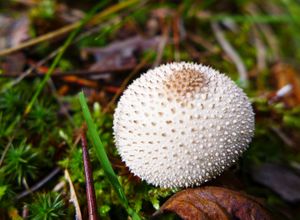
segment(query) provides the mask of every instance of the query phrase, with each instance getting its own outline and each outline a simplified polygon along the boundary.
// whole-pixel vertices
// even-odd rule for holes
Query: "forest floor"
[[[88,136],[90,161],[92,168],[99,219],[127,219],[129,215],[133,219],[176,219],[180,217],[193,220],[193,214],[211,219],[216,213],[223,218],[249,219],[249,206],[255,219],[300,219],[300,65],[300,2],[295,0],[245,1],[216,1],[212,0],[196,1],[104,1],[100,4],[95,0],[82,1],[28,0],[7,0],[0,3],[0,219],[75,219],[86,219],[90,214],[86,195],[85,180],[81,140],[85,122],[78,95],[82,90],[87,98],[93,120],[110,162],[117,176],[117,182],[127,198],[122,200],[97,157],[97,148],[92,147],[92,139]],[[199,193],[204,191],[206,196],[186,201],[173,197],[168,206],[163,204],[173,195],[183,189],[164,189],[150,185],[133,175],[121,160],[114,144],[112,127],[114,110],[118,100],[127,85],[149,69],[173,61],[189,61],[210,66],[226,74],[248,95],[255,111],[255,135],[249,148],[235,165],[215,179],[195,189]],[[222,195],[223,200],[214,201],[207,195]],[[206,201],[207,209],[200,208],[200,201]],[[197,209],[195,213],[191,212],[190,204]],[[178,214],[161,213],[168,210]],[[217,211],[216,206],[224,208]],[[187,194],[196,192],[186,191]]]

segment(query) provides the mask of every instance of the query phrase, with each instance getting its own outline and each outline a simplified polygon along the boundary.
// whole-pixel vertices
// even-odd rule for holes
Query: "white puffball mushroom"
[[[192,63],[181,62],[163,65],[149,70],[133,82],[124,92],[118,103],[114,116],[114,137],[116,146],[122,159],[133,173],[149,183],[165,188],[180,187],[187,187],[201,184],[215,177],[232,165],[247,148],[254,133],[254,113],[248,98],[241,89],[225,75],[209,67]]]

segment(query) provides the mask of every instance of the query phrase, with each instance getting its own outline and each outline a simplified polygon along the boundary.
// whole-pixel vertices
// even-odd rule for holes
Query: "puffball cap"
[[[241,89],[225,75],[209,67],[192,63],[181,62],[163,65],[149,70],[133,82],[124,92],[119,101],[115,111],[113,124],[115,144],[122,159],[133,173],[149,183],[165,188],[184,187],[199,185],[215,177],[232,165],[247,148],[254,133],[254,113],[248,98]]]

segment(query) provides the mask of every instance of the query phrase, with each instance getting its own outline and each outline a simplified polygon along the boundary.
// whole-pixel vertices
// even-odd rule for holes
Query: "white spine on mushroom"
[[[186,187],[194,185],[199,185],[215,177],[232,165],[247,148],[254,133],[254,114],[250,103],[247,97],[240,88],[235,85],[228,77],[209,67],[197,64],[181,62],[182,63],[172,63],[160,66],[147,72],[133,82],[126,90],[120,99],[114,115],[114,135],[116,146],[123,160],[133,173],[149,183],[163,187]]]

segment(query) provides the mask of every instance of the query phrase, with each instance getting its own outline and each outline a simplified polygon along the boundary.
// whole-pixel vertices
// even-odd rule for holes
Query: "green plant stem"
[[[79,99],[85,120],[87,124],[89,136],[90,137],[96,152],[97,157],[100,162],[105,173],[105,174],[109,180],[116,192],[120,200],[124,206],[128,213],[132,218],[134,220],[140,220],[140,218],[129,206],[128,201],[126,197],[123,189],[121,185],[118,180],[117,176],[114,171],[109,160],[105,151],[104,146],[99,136],[95,125],[93,121],[83,92],[79,92]]]

